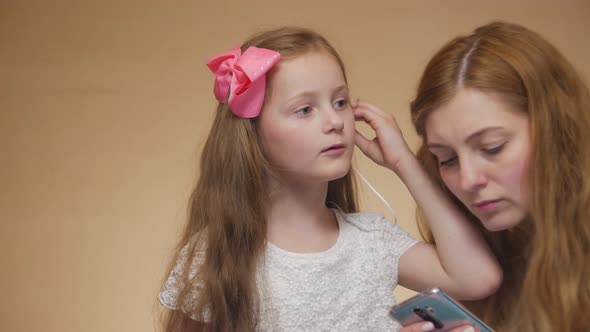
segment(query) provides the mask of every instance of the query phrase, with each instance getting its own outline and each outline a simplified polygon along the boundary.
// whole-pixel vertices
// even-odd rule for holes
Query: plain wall
[[[352,95],[369,101],[394,114],[413,149],[419,142],[410,122],[408,108],[419,77],[430,56],[451,37],[471,32],[476,26],[498,19],[519,23],[541,33],[564,53],[587,81],[590,77],[590,1],[350,1],[195,1],[0,1],[0,285],[0,331],[153,331],[158,307],[155,303],[170,255],[185,219],[186,201],[198,173],[197,160],[214,111],[213,77],[204,64],[208,57],[237,45],[254,32],[282,25],[298,25],[313,28],[328,37],[346,62]],[[371,163],[357,150],[356,157],[358,168],[396,209],[400,225],[418,237],[414,221],[415,203],[401,182],[390,172]],[[365,185],[361,186],[363,208],[391,215]],[[396,290],[399,300],[408,296],[411,292]]]

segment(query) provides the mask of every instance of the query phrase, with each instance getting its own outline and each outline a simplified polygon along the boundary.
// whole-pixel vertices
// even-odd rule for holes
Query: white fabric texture
[[[389,310],[396,302],[393,292],[398,280],[398,261],[401,255],[417,241],[406,232],[380,215],[368,213],[345,214],[333,209],[339,224],[339,235],[335,244],[328,250],[317,253],[292,253],[281,249],[271,243],[267,245],[264,262],[259,265],[257,279],[261,306],[258,331],[395,331],[400,327],[388,314]],[[186,282],[183,278],[187,252],[184,248],[159,297],[161,304],[172,310],[180,308],[192,318],[199,286],[193,287],[188,298],[179,304],[178,294]],[[194,276],[202,262],[202,255],[196,255],[190,266],[189,277]]]

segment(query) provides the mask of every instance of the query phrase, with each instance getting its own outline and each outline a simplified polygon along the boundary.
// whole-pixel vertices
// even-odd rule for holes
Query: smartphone
[[[433,323],[435,327],[435,331],[448,331],[464,325],[472,325],[477,330],[484,332],[493,332],[493,330],[465,308],[446,294],[437,288],[433,288],[418,294],[413,297],[394,306],[389,314],[403,326],[423,321],[429,321]]]

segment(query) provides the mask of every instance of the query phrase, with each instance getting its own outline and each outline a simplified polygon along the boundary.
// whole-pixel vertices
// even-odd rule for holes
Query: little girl
[[[366,103],[351,106],[343,63],[333,47],[319,34],[305,29],[283,28],[255,35],[240,47],[214,57],[207,64],[215,76],[214,93],[219,103],[211,130],[201,156],[200,178],[190,200],[190,216],[159,300],[168,309],[164,329],[170,331],[393,331],[398,326],[387,314],[395,301],[393,290],[397,283],[418,291],[436,285],[457,299],[470,300],[486,297],[497,288],[501,279],[500,269],[479,235],[428,180],[396,126],[391,125],[382,111]],[[438,246],[418,242],[397,226],[379,215],[358,212],[351,162],[355,143],[373,159],[397,172],[425,213]],[[369,123],[376,131],[376,140],[369,141],[354,131],[355,118]],[[379,141],[399,143],[393,146],[380,146]]]

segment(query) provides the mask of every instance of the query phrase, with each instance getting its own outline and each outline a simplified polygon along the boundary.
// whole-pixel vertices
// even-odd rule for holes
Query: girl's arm
[[[394,171],[405,184],[424,214],[436,241],[436,246],[421,242],[414,245],[401,256],[399,263],[399,283],[403,286],[418,291],[437,286],[453,297],[460,300],[474,300],[484,298],[496,291],[502,281],[502,270],[484,240],[473,225],[460,213],[444,193],[434,185],[407,145],[395,120],[392,116],[371,104],[360,102],[354,109],[356,119],[368,123],[376,133],[376,138],[370,141],[357,132],[355,137],[356,143],[363,153],[377,163]]]

